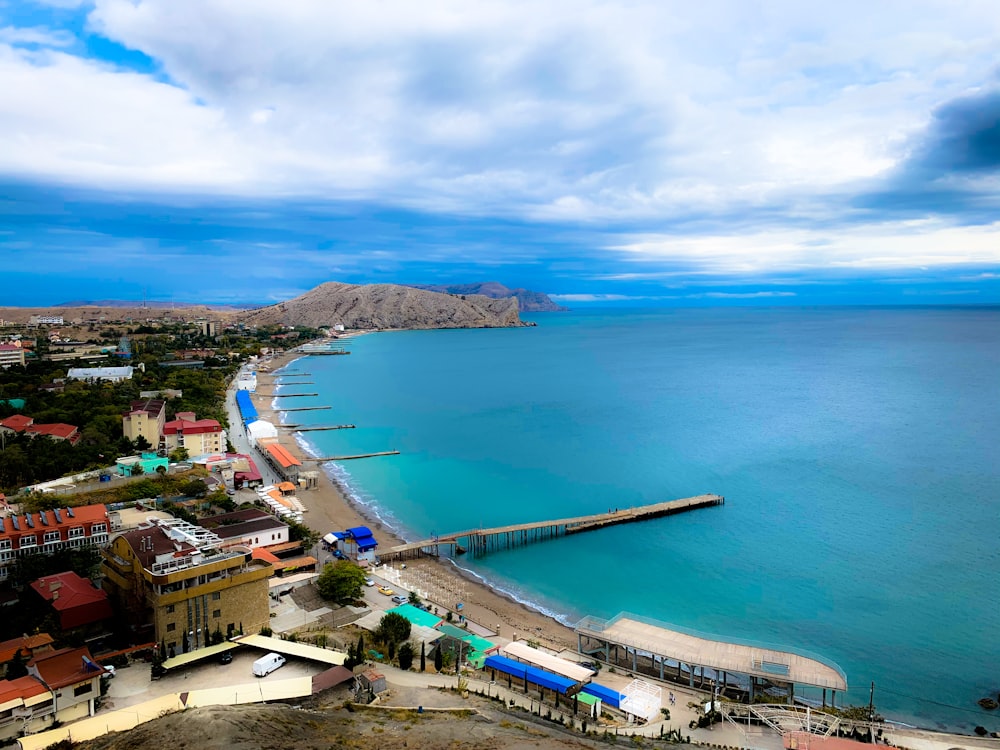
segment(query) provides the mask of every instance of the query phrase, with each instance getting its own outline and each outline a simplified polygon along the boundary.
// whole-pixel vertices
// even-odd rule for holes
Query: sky
[[[368,0],[0,0],[0,267],[5,279],[2,305],[48,305],[74,300],[118,299],[261,304],[288,298],[322,283],[462,283],[491,280],[548,293],[567,306],[634,305],[1000,304],[1000,11],[995,0],[891,0],[825,3],[790,0],[547,0]]]

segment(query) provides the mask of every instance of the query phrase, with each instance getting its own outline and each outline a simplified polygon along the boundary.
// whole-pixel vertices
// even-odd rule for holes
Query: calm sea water
[[[548,542],[464,563],[499,586],[572,624],[584,614],[608,617],[625,610],[711,633],[757,639],[812,650],[842,665],[852,687],[847,700],[867,704],[869,683],[876,682],[876,705],[890,716],[925,726],[1000,729],[1000,720],[976,707],[975,700],[1000,688],[1000,309],[850,309],[700,309],[580,312],[534,316],[538,328],[382,333],[356,339],[350,357],[311,357],[289,367],[310,372],[330,411],[296,414],[296,421],[358,424],[358,430],[308,433],[312,449],[325,455],[399,449],[401,456],[354,462],[341,467],[355,493],[411,538],[475,527],[560,517],[711,492],[726,495],[726,506]]]

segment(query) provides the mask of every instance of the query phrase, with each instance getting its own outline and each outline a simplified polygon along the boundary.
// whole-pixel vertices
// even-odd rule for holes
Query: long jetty
[[[320,395],[317,393],[292,393],[284,394],[286,393],[263,392],[258,392],[258,395],[275,397],[278,398],[307,397]]]
[[[357,425],[351,424],[316,426],[307,426],[299,424],[281,424],[280,427],[298,432],[322,431],[346,429],[355,429]]]
[[[314,410],[328,410],[333,407],[326,405],[324,406],[317,406],[295,407],[279,407],[276,411],[287,412],[311,411]]]
[[[476,529],[436,536],[430,539],[396,546],[379,553],[382,562],[410,559],[427,555],[440,556],[442,547],[449,554],[461,554],[467,551],[473,556],[480,557],[490,552],[517,547],[562,536],[596,530],[610,526],[636,522],[724,504],[724,496],[711,494],[697,496],[584,516],[520,524],[484,529]]]
[[[385,451],[361,454],[307,458],[303,459],[306,461],[322,463],[324,462],[352,460],[382,456],[399,455],[401,451],[395,450]]]

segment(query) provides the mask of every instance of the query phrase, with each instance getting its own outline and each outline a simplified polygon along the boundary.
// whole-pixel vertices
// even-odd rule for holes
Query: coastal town
[[[307,703],[314,711],[349,703],[378,710],[489,710],[585,741],[627,737],[660,744],[841,750],[877,743],[920,750],[996,747],[996,737],[939,734],[889,723],[871,706],[844,706],[847,676],[835,663],[799,649],[716,639],[623,612],[611,619],[587,617],[570,629],[463,575],[450,560],[460,553],[488,554],[492,544],[545,543],[545,538],[721,505],[722,497],[707,495],[578,519],[525,519],[528,525],[409,541],[358,505],[296,441],[295,409],[294,397],[311,396],[309,358],[350,352],[352,337],[362,333],[334,320],[323,326],[255,325],[184,313],[76,318],[41,313],[0,327],[0,602],[5,614],[0,630],[0,740],[33,749],[130,730],[167,713],[216,706]],[[364,460],[392,460],[390,449]],[[329,424],[310,429],[350,429],[350,424]]]

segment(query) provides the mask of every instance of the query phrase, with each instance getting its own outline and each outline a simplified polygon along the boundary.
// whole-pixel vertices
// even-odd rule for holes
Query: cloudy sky
[[[323,281],[433,283],[495,280],[545,291],[568,304],[1000,304],[1000,11],[995,0],[901,0],[814,2],[795,0],[549,0],[545,2],[458,0],[0,0],[0,262],[8,305],[110,298],[262,303],[294,295]]]

